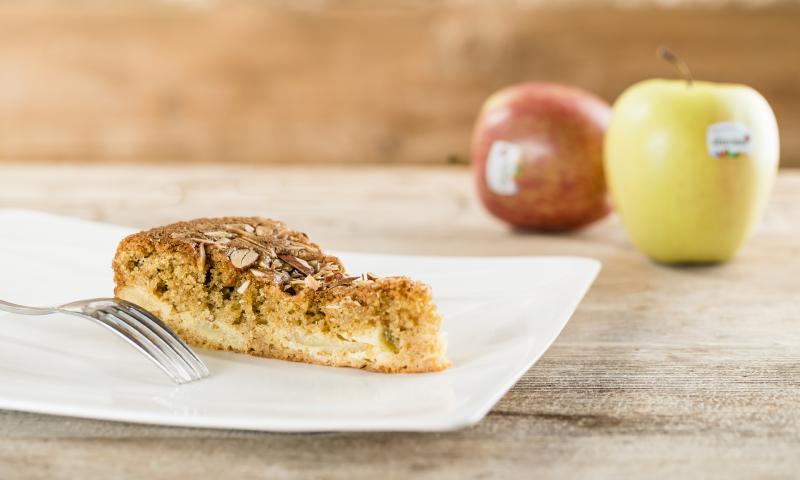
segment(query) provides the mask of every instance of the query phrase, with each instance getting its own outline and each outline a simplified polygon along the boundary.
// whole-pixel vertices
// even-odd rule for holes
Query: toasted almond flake
[[[322,275],[326,275],[334,273],[338,273],[338,265],[334,263],[327,263],[329,264],[324,264],[320,267],[319,268],[318,273]]]
[[[272,231],[273,230],[263,225],[259,225],[255,227],[255,231],[256,235],[261,236],[267,236],[271,235]]]
[[[314,250],[318,250],[311,245],[294,241],[290,241],[289,246],[293,248],[299,249]]]
[[[229,238],[232,236],[229,232],[221,231],[210,231],[208,232],[204,232],[205,235],[209,237],[216,238]]]
[[[244,294],[250,286],[251,282],[248,278],[237,288],[237,292],[240,294]]]
[[[317,290],[321,287],[321,283],[316,279],[312,276],[308,276],[304,278],[304,283],[306,287],[312,290]]]
[[[250,237],[255,235],[251,232],[249,232],[239,226],[234,225],[232,226],[226,226],[227,229],[229,233],[235,234],[239,236],[240,237]]]
[[[249,224],[243,224],[242,227],[245,231],[249,233],[253,233],[255,230],[253,226]]]
[[[304,260],[300,258],[289,255],[278,255],[279,258],[292,266],[298,270],[306,274],[306,275],[310,275],[314,273],[314,269]]]
[[[229,257],[234,267],[241,269],[249,266],[256,262],[259,258],[259,254],[255,251],[251,249],[245,248],[238,248],[240,249],[235,249],[230,253]]]
[[[274,279],[275,283],[280,285],[280,284],[284,283],[289,280],[289,275],[284,272],[274,272]]]
[[[214,242],[210,240],[203,238],[199,238],[191,237],[187,239],[193,241],[200,244],[213,244]]]
[[[356,276],[352,276],[348,277],[340,278],[330,283],[331,287],[348,285],[352,283],[356,280],[360,280],[360,277]]]
[[[198,259],[198,265],[201,272],[205,272],[206,258],[206,253],[205,246],[203,243],[199,243],[198,248],[199,249],[198,254],[199,254]]]
[[[221,238],[216,241],[216,244],[222,245],[226,245],[230,243],[231,241],[231,239],[227,238]]]
[[[266,277],[267,274],[264,272],[260,270],[254,269],[250,269],[251,274],[252,274],[256,277],[261,278]]]
[[[370,272],[367,272],[366,274],[366,278],[369,280],[377,280],[379,277],[376,275]]]
[[[244,236],[239,239],[257,248],[261,249],[265,249],[265,246],[261,243],[251,238]]]

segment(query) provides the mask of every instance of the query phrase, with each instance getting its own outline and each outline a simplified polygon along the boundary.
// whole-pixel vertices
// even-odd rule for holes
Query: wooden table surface
[[[500,255],[585,255],[601,259],[604,270],[556,343],[476,427],[442,434],[376,433],[281,434],[158,427],[0,411],[0,478],[147,478],[173,475],[188,478],[575,478],[796,478],[800,462],[800,172],[782,171],[764,219],[735,262],[714,267],[670,268],[651,263],[633,249],[615,216],[571,236],[514,233],[488,216],[476,201],[468,171],[464,167],[436,168],[406,167],[134,167],[4,166],[0,168],[0,207],[32,208],[141,227],[202,215],[257,214],[285,219],[329,248],[401,253]]]

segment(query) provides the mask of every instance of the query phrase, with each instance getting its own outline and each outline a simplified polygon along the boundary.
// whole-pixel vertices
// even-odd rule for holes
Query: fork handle
[[[57,311],[53,308],[48,308],[32,307],[20,305],[0,300],[0,309],[7,312],[28,315],[44,315],[54,313]]]

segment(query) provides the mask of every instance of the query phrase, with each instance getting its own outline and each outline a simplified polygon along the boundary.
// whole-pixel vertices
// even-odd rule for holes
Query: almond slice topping
[[[237,292],[240,294],[244,294],[250,286],[251,282],[248,278],[237,288]]]
[[[312,290],[318,290],[322,285],[321,283],[312,276],[308,275],[310,276],[305,277],[304,281],[303,282],[307,288],[311,289]]]
[[[192,241],[196,242],[200,244],[214,244],[215,242],[204,238],[200,238],[190,237],[189,240]]]
[[[205,246],[203,243],[199,243],[198,246],[198,255],[199,253],[198,260],[198,265],[201,272],[205,272],[206,260],[206,253]]]
[[[284,272],[274,272],[274,282],[279,285],[280,285],[289,280],[289,275]]]
[[[279,258],[289,264],[296,269],[306,274],[306,275],[310,275],[314,273],[314,269],[304,260],[300,258],[289,255],[278,255]]]
[[[208,232],[204,232],[205,235],[209,237],[216,238],[229,238],[232,236],[230,233],[223,231],[210,231]]]
[[[337,279],[328,284],[331,288],[332,287],[348,285],[354,282],[356,280],[358,280],[362,277],[356,276],[348,276],[350,277],[345,277]]]
[[[230,253],[229,258],[234,266],[239,269],[245,268],[251,265],[257,261],[260,255],[255,251],[250,249],[244,248],[238,248],[240,249],[235,249]]]

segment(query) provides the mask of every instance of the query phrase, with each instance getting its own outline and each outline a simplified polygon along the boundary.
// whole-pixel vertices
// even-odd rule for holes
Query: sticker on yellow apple
[[[707,130],[707,148],[710,155],[715,158],[728,157],[736,157],[741,154],[749,154],[751,151],[751,136],[750,131],[746,125],[740,122],[732,121],[725,121],[710,125]]]

